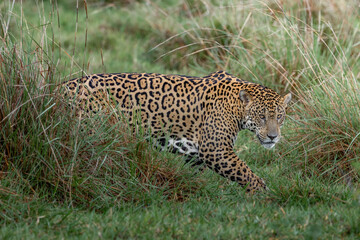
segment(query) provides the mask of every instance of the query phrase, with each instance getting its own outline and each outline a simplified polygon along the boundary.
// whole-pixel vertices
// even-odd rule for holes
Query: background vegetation
[[[299,239],[360,238],[360,194],[359,189],[360,157],[360,33],[359,4],[356,0],[300,1],[295,0],[277,1],[185,0],[175,1],[24,1],[0,2],[0,213],[1,239],[14,238],[148,238],[211,239],[216,238],[243,239]],[[203,76],[219,69],[223,69],[241,78],[268,86],[283,94],[292,91],[294,97],[283,132],[282,142],[271,152],[262,148],[250,132],[240,132],[235,151],[269,184],[270,192],[251,196],[247,195],[236,185],[206,169],[202,174],[184,164],[181,156],[155,151],[141,127],[133,134],[124,122],[114,121],[114,116],[99,115],[83,124],[57,95],[54,89],[59,83],[81,75],[99,72],[154,72]]]

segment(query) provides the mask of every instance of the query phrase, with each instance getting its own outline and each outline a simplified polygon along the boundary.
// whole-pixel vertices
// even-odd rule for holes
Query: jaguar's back
[[[199,138],[197,129],[201,129],[204,106],[204,94],[211,92],[211,88],[220,81],[214,73],[215,78],[209,76],[202,78],[177,75],[167,75],[152,73],[143,73],[139,74],[129,73],[118,73],[116,74],[96,74],[71,80],[63,84],[67,87],[66,95],[72,97],[76,97],[83,111],[90,113],[96,113],[101,109],[106,111],[112,108],[118,109],[132,122],[133,118],[140,116],[143,124],[151,127],[152,132],[154,135],[165,132],[170,132],[180,138],[185,138],[195,142]]]

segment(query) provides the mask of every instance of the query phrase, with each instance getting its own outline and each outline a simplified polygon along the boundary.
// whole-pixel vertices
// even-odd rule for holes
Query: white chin
[[[275,145],[275,143],[263,143],[262,146],[268,149],[270,149],[274,147]]]

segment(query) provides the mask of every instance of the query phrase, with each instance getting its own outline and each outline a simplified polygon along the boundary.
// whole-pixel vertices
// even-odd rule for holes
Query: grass
[[[259,202],[255,200],[241,201],[235,199],[224,201],[219,198],[212,201],[206,201],[201,204],[197,201],[191,200],[181,204],[166,202],[160,205],[155,203],[147,208],[126,204],[119,208],[110,208],[106,211],[99,213],[92,211],[83,211],[76,209],[65,209],[51,205],[33,204],[20,206],[19,211],[24,210],[26,218],[17,224],[17,228],[11,231],[7,228],[2,228],[1,232],[3,236],[11,237],[15,233],[19,236],[50,238],[78,238],[83,239],[94,238],[143,238],[147,239],[160,238],[170,239],[175,238],[191,238],[195,236],[200,239],[217,238],[226,238],[235,239],[247,236],[258,239],[269,238],[323,238],[346,237],[357,228],[357,217],[358,211],[352,211],[357,207],[350,204],[342,207],[343,213],[338,215],[337,208],[326,206],[314,206],[304,209],[296,207],[276,207],[268,208],[268,204]],[[27,212],[27,205],[33,212]]]
[[[356,1],[307,1],[303,2],[288,0],[280,4],[276,1],[244,2],[226,1],[126,1],[120,4],[116,1],[58,2],[51,3],[40,1],[34,3],[6,1],[0,4],[1,41],[0,50],[0,234],[2,239],[33,238],[152,238],[207,239],[219,238],[280,239],[355,239],[360,237],[359,151],[360,147],[359,88],[359,23]],[[58,83],[86,73],[105,72],[159,72],[202,76],[219,69],[224,69],[239,77],[266,85],[283,94],[292,91],[295,99],[290,107],[282,141],[273,151],[262,149],[250,132],[240,132],[235,148],[236,153],[249,164],[254,171],[265,179],[271,190],[251,197],[236,185],[208,170],[200,173],[184,164],[182,157],[153,149],[142,129],[132,133],[124,122],[114,121],[113,114],[106,116],[99,114],[84,124],[53,91]]]

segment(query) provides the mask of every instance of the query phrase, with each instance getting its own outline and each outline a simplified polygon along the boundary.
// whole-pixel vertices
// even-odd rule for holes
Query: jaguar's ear
[[[283,98],[283,103],[286,107],[291,100],[292,96],[292,95],[293,94],[290,93],[286,94]]]
[[[239,96],[240,94],[240,98],[241,100],[245,106],[249,104],[252,100],[252,98],[250,94],[244,90],[241,90]]]

